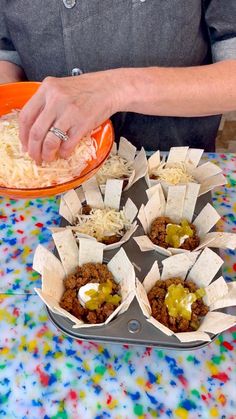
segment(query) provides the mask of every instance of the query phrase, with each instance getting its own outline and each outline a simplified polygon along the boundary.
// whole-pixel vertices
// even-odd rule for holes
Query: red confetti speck
[[[152,387],[152,385],[148,380],[145,385],[147,388],[151,389]]]
[[[43,223],[38,222],[38,223],[35,224],[35,226],[39,228],[43,227]]]
[[[39,375],[39,377],[41,385],[45,387],[48,386],[49,380],[49,376],[41,371],[39,366],[37,366],[36,371]]]
[[[77,395],[76,391],[72,390],[70,390],[69,395],[72,400],[76,400],[77,399]]]
[[[15,307],[13,311],[13,315],[17,317],[19,317],[19,313],[20,314],[18,309]]]
[[[152,351],[152,348],[148,347],[146,347],[144,354],[144,356],[150,356]]]
[[[19,229],[18,228],[17,233],[22,234],[23,234],[24,231]]]
[[[206,396],[205,395],[201,395],[202,400],[206,401],[204,400],[206,400]]]
[[[223,343],[222,341],[222,346],[223,346],[227,349],[231,351],[232,349],[233,351],[233,347],[229,342],[225,341]]]
[[[6,220],[7,218],[7,216],[1,215],[0,214],[0,219],[2,219]]]
[[[217,379],[225,383],[229,380],[229,378],[227,374],[223,372],[220,373],[212,375],[212,379],[213,378]]]
[[[234,263],[233,265],[233,269],[236,273],[236,263]]]
[[[38,332],[37,335],[37,337],[41,337],[47,332],[48,328],[45,324]]]
[[[110,395],[108,395],[106,403],[107,403],[108,406],[110,404],[112,400],[112,396]]]
[[[20,220],[23,221],[25,220],[23,219],[25,219],[23,215],[20,215]]]
[[[178,378],[184,387],[187,387],[188,383],[184,376],[180,375]]]

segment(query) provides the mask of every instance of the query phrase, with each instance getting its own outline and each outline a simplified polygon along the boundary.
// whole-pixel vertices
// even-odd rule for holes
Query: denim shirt
[[[83,73],[121,67],[147,67],[151,66],[182,67],[209,64],[221,52],[221,59],[236,58],[236,0],[73,0],[0,0],[0,59],[8,59],[9,50],[24,69],[29,80],[42,80],[49,75],[58,77],[69,76],[74,68],[79,68]],[[167,150],[171,145],[187,145],[213,150],[215,137],[219,123],[220,117],[187,118],[167,117],[158,117],[129,113],[123,113],[112,116],[117,136],[124,135],[138,147]],[[232,56],[227,57],[227,44],[233,51]],[[226,47],[226,55],[222,54]]]

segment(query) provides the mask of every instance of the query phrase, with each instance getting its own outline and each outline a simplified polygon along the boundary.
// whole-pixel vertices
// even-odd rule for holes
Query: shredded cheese
[[[81,140],[70,157],[66,160],[60,158],[50,163],[43,162],[41,166],[37,166],[33,159],[27,153],[23,153],[19,137],[19,120],[18,122],[19,111],[14,111],[11,113],[0,117],[0,185],[6,187],[29,189],[29,188],[46,187],[66,182],[80,175],[91,159],[96,158],[96,142],[92,136],[88,135]]]
[[[133,163],[132,161],[128,161],[125,159],[119,156],[120,155],[111,154],[106,161],[102,166],[97,173],[96,178],[99,185],[101,185],[105,184],[107,179],[112,179],[129,178],[134,170]]]
[[[101,209],[92,209],[89,215],[82,214],[78,214],[76,223],[73,227],[73,231],[75,232],[75,236],[78,237],[77,233],[80,233],[92,236],[93,237],[100,241],[105,237],[109,237],[115,235],[123,237],[124,231],[126,231],[131,227],[131,223],[126,217],[123,210],[117,211],[111,208],[105,208]]]
[[[189,171],[185,163],[184,162],[180,162],[178,163],[174,163],[168,166],[166,162],[161,164],[157,167],[152,169],[151,173],[148,175],[153,176],[161,181],[163,181],[170,184],[176,185],[176,184],[192,182],[196,182],[196,181]]]

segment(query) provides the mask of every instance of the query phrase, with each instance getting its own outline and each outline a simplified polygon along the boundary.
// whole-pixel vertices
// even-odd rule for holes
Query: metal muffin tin
[[[210,343],[199,341],[184,343],[180,342],[175,336],[167,336],[148,322],[146,320],[135,298],[126,312],[120,315],[105,326],[98,326],[89,328],[73,329],[72,327],[73,323],[68,319],[60,315],[54,313],[47,308],[49,316],[51,320],[57,328],[65,334],[73,338],[78,339],[94,341],[151,346],[162,348],[184,350],[198,349]],[[154,251],[148,252],[141,252],[136,243],[132,238],[133,236],[137,236],[144,233],[140,225],[137,230],[131,238],[123,247],[134,266],[137,278],[142,281],[150,269],[154,261],[158,261],[159,266],[165,257]],[[128,191],[123,192],[122,197],[121,206],[125,203],[129,196],[139,209],[142,203],[147,203],[147,197],[146,192],[147,186],[144,178],[135,183]],[[202,196],[198,199],[195,213],[195,217],[207,203],[212,202],[211,193]],[[108,262],[118,250],[106,251],[104,254],[104,262]],[[230,314],[236,314],[231,311],[234,309],[223,309],[220,311]],[[60,226],[68,224],[63,218]],[[215,339],[217,335],[212,335],[212,341]]]

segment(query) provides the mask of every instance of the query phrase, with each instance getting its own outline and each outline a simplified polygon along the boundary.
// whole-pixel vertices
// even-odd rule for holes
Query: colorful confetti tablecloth
[[[236,419],[236,328],[223,333],[212,343],[202,349],[186,352],[113,344],[99,344],[79,341],[63,336],[52,324],[49,320],[44,306],[34,291],[34,287],[40,285],[40,278],[32,269],[32,260],[35,247],[41,242],[50,249],[52,245],[48,227],[59,224],[58,200],[55,198],[26,201],[0,198],[0,418],[39,419],[88,419],[177,418],[188,419],[207,418]],[[214,206],[223,216],[218,228],[236,232],[236,155],[208,154],[207,158],[221,166],[228,178],[228,184],[214,192],[213,197]],[[236,271],[236,254],[232,251],[226,251],[221,255],[225,258],[224,275],[227,280],[234,280]]]

